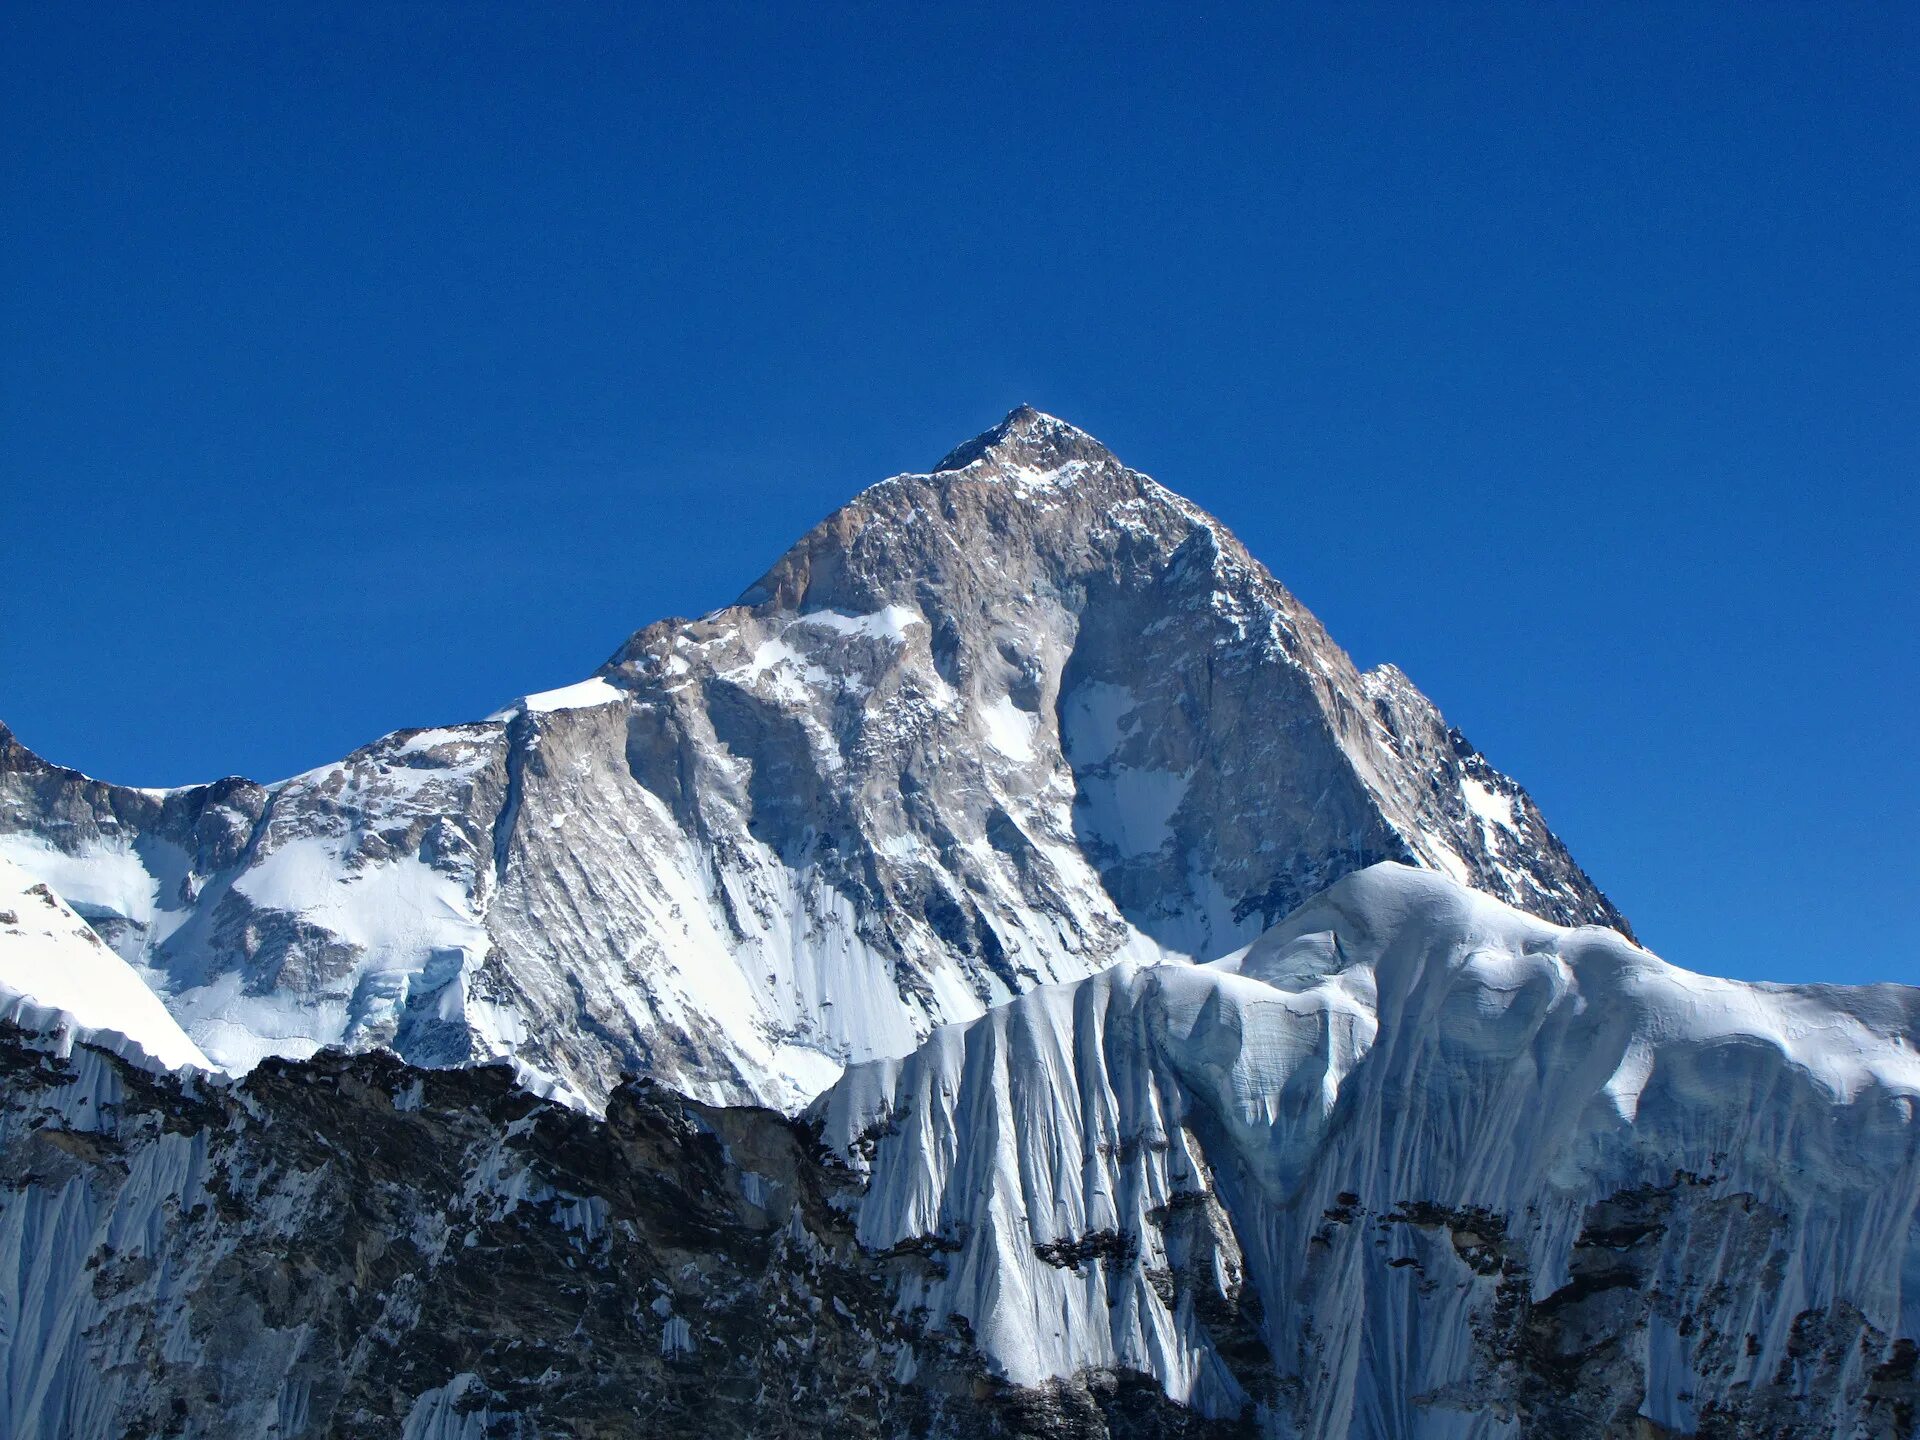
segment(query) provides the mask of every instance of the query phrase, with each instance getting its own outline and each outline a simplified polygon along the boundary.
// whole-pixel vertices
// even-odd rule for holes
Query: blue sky
[[[11,544],[0,574],[0,717],[49,758],[132,784],[297,772],[396,727],[475,717],[512,695],[581,678],[643,622],[725,604],[811,523],[866,482],[932,461],[1022,400],[1067,417],[1227,520],[1365,664],[1396,660],[1497,763],[1518,777],[1653,947],[1691,967],[1760,978],[1917,979],[1920,463],[1920,11],[1910,6],[970,7],[941,19],[873,7],[11,5],[0,19],[0,109],[7,219],[0,231],[0,486]]]

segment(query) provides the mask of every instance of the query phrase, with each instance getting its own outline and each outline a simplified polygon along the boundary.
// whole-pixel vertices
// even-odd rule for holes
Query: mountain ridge
[[[35,1010],[0,1015],[0,1422],[23,1434],[393,1435],[413,1440],[524,1440],[547,1432],[793,1435],[827,1426],[848,1434],[1044,1440],[1614,1440],[1643,1437],[1906,1440],[1919,1413],[1920,990],[1903,986],[1761,986],[1688,974],[1600,927],[1556,928],[1434,873],[1385,862],[1345,877],[1243,951],[1207,965],[1119,963],[938,1030],[910,1056],[855,1065],[798,1119],[754,1106],[710,1107],[641,1077],[618,1085],[598,1119],[540,1100],[507,1065],[422,1070],[381,1051],[267,1060],[241,1078],[165,1071],[142,1053],[88,1042]]]

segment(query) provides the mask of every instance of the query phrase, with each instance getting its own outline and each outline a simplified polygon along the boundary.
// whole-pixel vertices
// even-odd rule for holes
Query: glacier
[[[1421,869],[1386,862],[1348,876],[1235,954],[1207,964],[1124,962],[936,1030],[913,1055],[852,1066],[803,1116],[701,1104],[641,1078],[611,1091],[603,1120],[531,1093],[507,1064],[421,1070],[382,1052],[267,1059],[241,1077],[178,1069],[21,1014],[0,1030],[0,1430],[25,1435],[529,1437],[548,1433],[1029,1437],[1426,1437],[1911,1436],[1920,1396],[1920,1173],[1915,1131],[1920,993],[1906,987],[1757,986],[1690,975],[1601,927],[1557,927]]]
[[[928,1257],[903,1283],[903,1307],[963,1323],[1002,1377],[1019,1386],[1098,1369],[1150,1374],[1169,1396],[1210,1416],[1259,1410],[1265,1433],[1316,1437],[1561,1435],[1642,1418],[1663,1434],[1855,1434],[1876,1400],[1885,1423],[1912,1389],[1913,1339],[1920,1329],[1919,991],[1906,987],[1763,986],[1711,979],[1670,966],[1609,929],[1555,927],[1437,875],[1387,862],[1345,878],[1238,954],[1206,965],[1117,966],[1074,985],[1042,987],[969,1024],[943,1028],[910,1057],[855,1066],[813,1109],[826,1141],[865,1181],[855,1212],[859,1241],[874,1252]],[[1258,1361],[1203,1317],[1210,1306],[1259,1336]]]

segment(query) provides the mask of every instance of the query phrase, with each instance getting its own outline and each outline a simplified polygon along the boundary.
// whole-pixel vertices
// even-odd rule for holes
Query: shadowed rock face
[[[0,852],[48,879],[152,982],[202,1049],[234,1068],[327,1045],[384,1046],[426,1065],[513,1056],[535,1082],[598,1106],[625,1070],[645,1071],[704,1098],[799,1106],[852,1061],[907,1053],[930,1029],[1047,982],[1079,979],[1121,958],[1230,952],[1332,880],[1384,858],[1430,866],[1552,920],[1627,926],[1552,835],[1526,794],[1487,763],[1395,669],[1360,673],[1313,619],[1218,523],[1064,423],[1024,407],[926,473],[876,484],[810,532],[731,608],[642,629],[593,679],[473,724],[393,734],[334,764],[267,787],[240,780],[160,794],[107,785],[44,763],[0,730]]]

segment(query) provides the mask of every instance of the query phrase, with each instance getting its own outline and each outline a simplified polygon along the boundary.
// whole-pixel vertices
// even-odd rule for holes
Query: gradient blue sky
[[[0,323],[0,715],[47,757],[130,784],[297,772],[396,727],[477,717],[512,695],[581,678],[643,622],[726,603],[813,521],[872,479],[921,467],[1022,400],[1065,416],[1226,519],[1364,663],[1397,661],[1498,764],[1518,776],[1653,947],[1691,967],[1762,978],[1918,979],[1920,447],[1920,8],[1905,4],[975,8],[939,20],[880,7],[15,5],[0,16],[0,138],[6,167]]]

